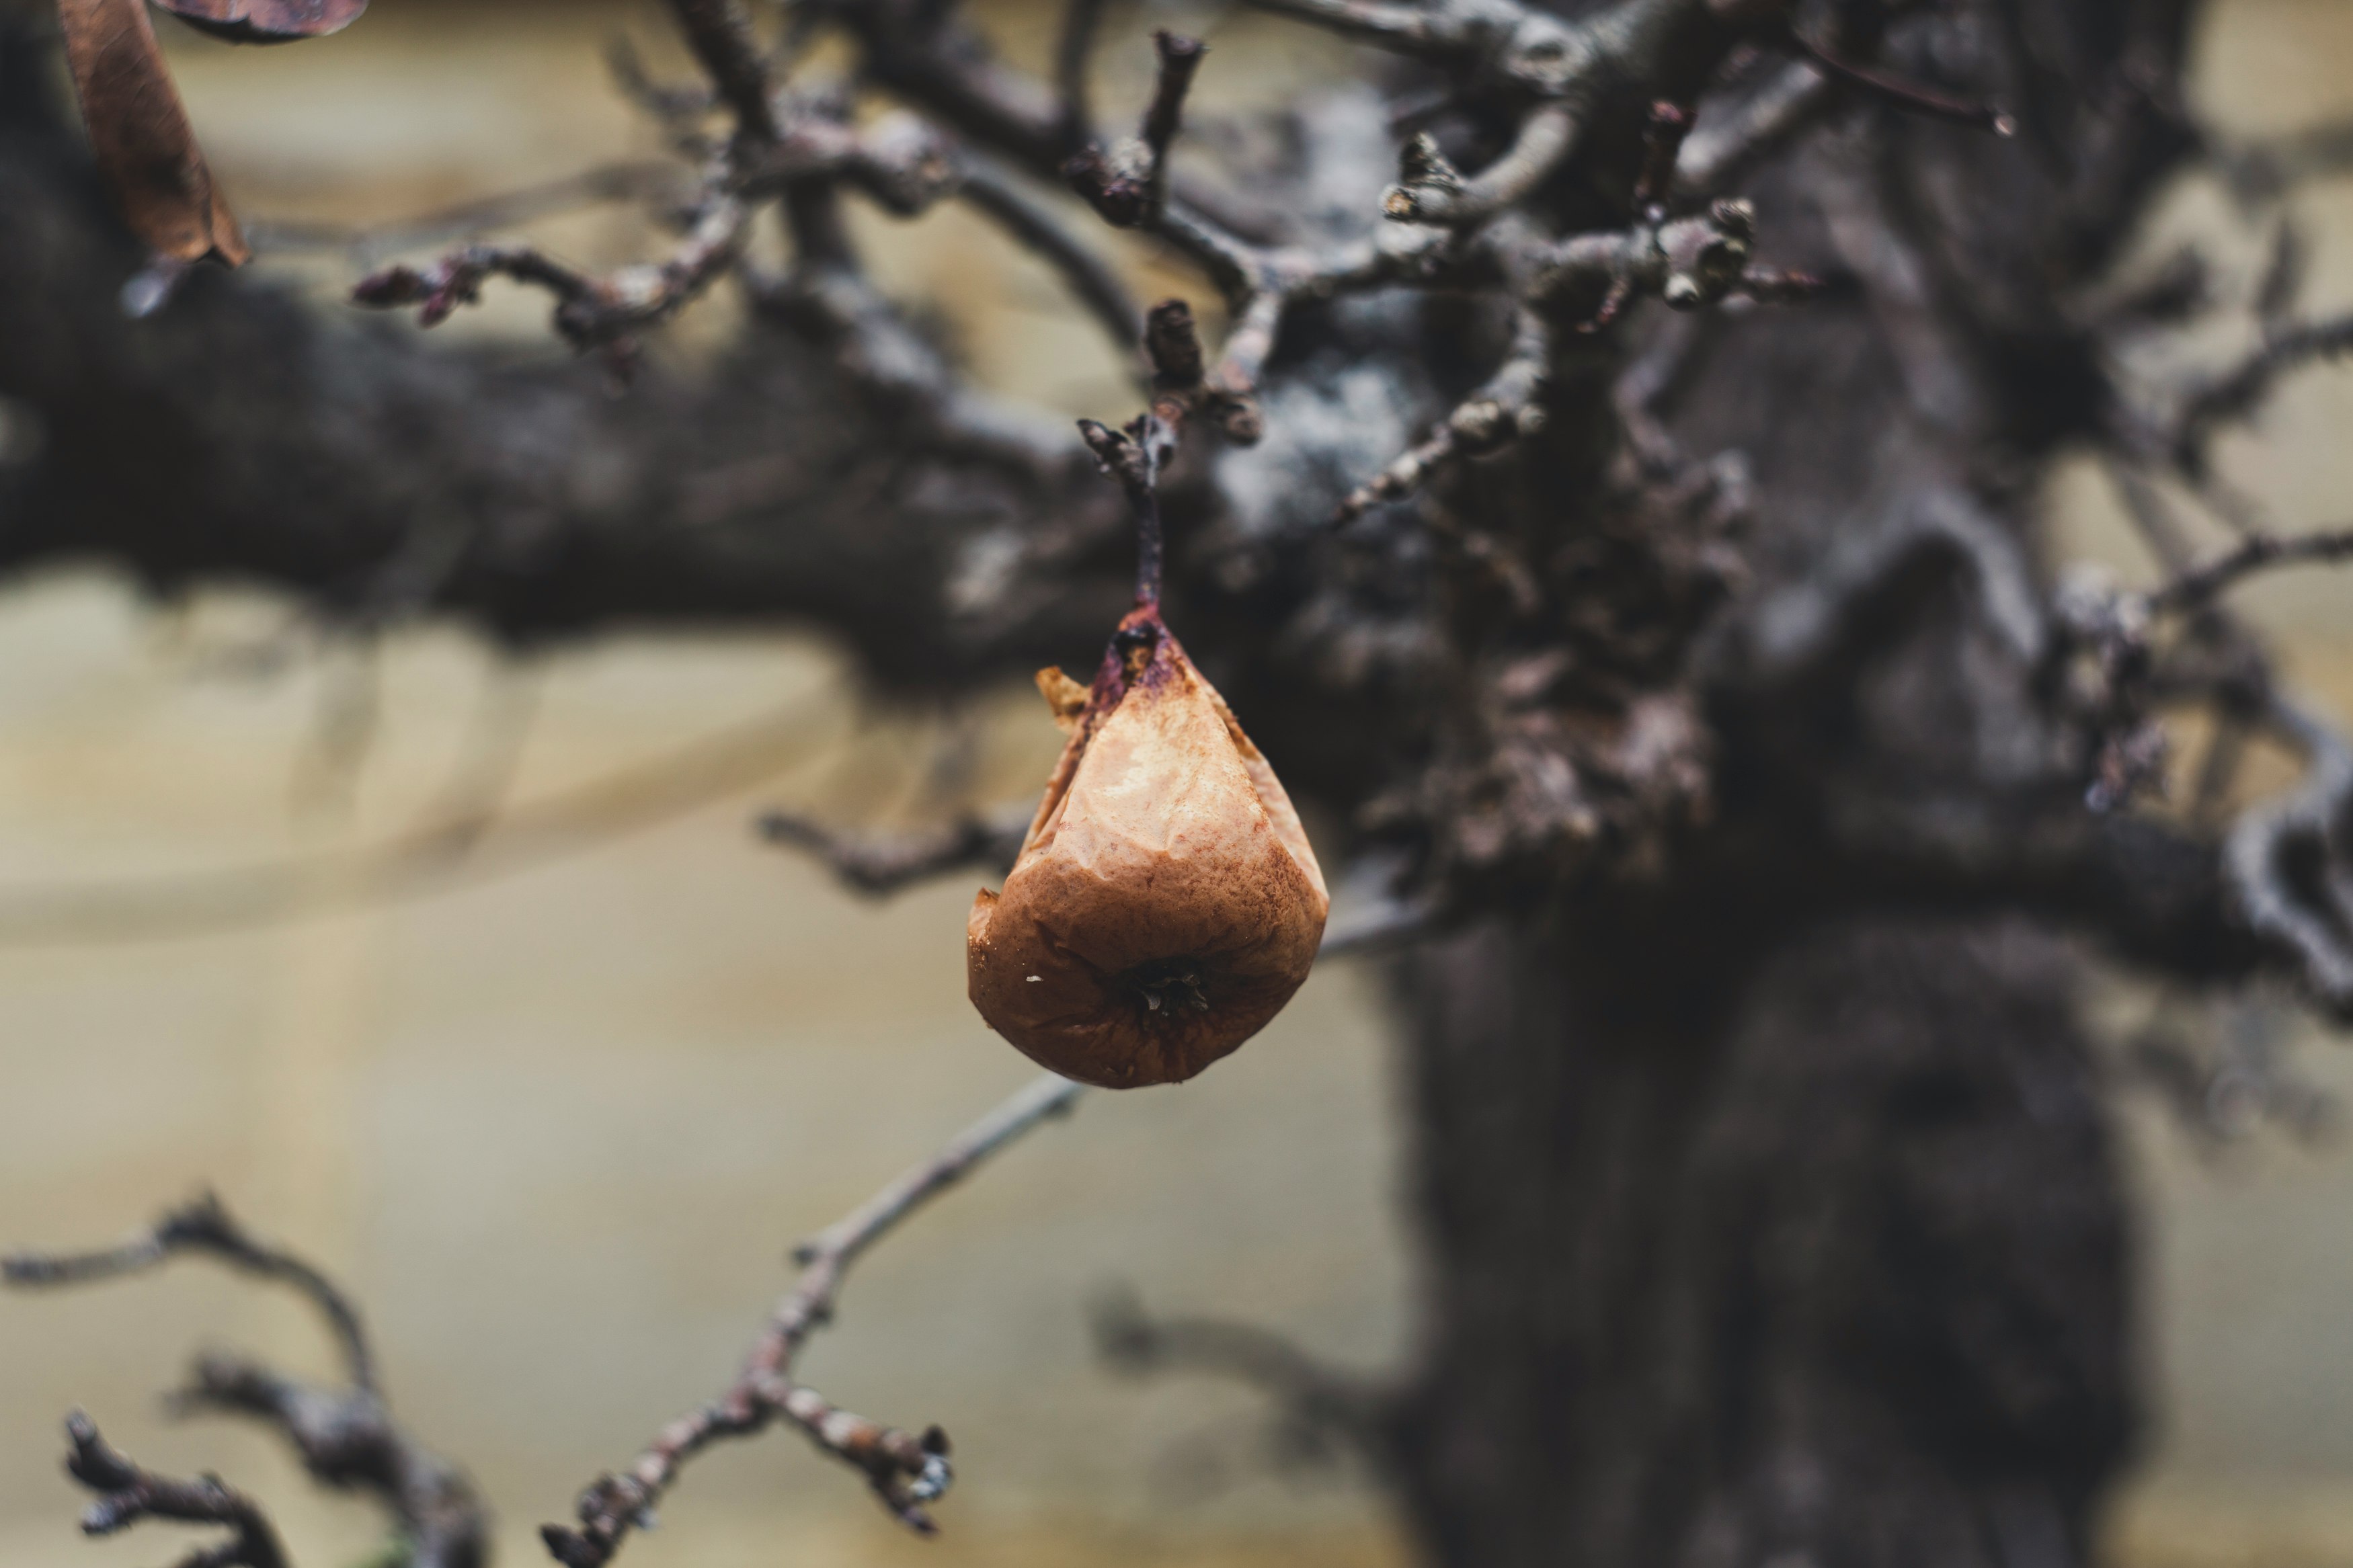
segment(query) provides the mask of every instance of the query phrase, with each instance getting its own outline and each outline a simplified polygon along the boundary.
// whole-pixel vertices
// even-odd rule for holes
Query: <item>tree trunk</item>
[[[1525,930],[1487,925],[1413,957],[1397,973],[1416,1133],[1415,1207],[1425,1248],[1424,1340],[1413,1389],[1393,1415],[1396,1461],[1409,1515],[1433,1561],[1452,1564],[1886,1564],[1948,1568],[2083,1563],[2098,1491],[2123,1458],[2131,1426],[2126,1224],[2096,1076],[2070,1012],[2070,969],[2047,940],[2017,924],[1958,925],[1883,910],[1716,952],[1619,911],[1587,910]]]

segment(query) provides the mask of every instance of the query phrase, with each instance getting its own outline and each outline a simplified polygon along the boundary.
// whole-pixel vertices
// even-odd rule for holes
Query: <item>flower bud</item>
[[[1234,1049],[1274,1017],[1305,978],[1318,951],[1329,903],[1323,876],[1282,784],[1148,603],[1124,620],[1090,689],[1050,668],[1038,680],[1071,736],[1002,893],[979,892],[967,922],[968,993],[986,1022],[1039,1064],[1080,1081],[1115,1089],[1185,1080]]]

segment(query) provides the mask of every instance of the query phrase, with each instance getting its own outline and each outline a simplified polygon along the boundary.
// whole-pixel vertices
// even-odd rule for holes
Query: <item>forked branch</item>
[[[335,1332],[351,1385],[335,1389],[301,1383],[240,1357],[211,1353],[196,1360],[187,1386],[172,1395],[171,1407],[181,1413],[211,1412],[250,1415],[279,1430],[294,1447],[311,1476],[325,1486],[373,1494],[390,1516],[410,1568],[482,1568],[489,1555],[489,1514],[464,1472],[421,1446],[396,1423],[376,1384],[374,1363],[357,1312],[345,1295],[318,1270],[285,1250],[257,1241],[208,1194],[167,1214],[147,1231],[114,1247],[76,1255],[17,1254],[0,1263],[0,1279],[21,1288],[56,1287],[99,1281],[142,1271],[182,1253],[212,1256],[246,1273],[290,1284],[311,1300]],[[148,1477],[106,1445],[79,1413],[69,1423],[75,1476],[108,1495],[89,1517],[111,1519],[111,1530],[148,1516],[229,1524],[237,1531],[229,1542],[192,1557],[185,1568],[280,1568],[284,1558],[258,1508],[209,1477],[188,1484]]]
[[[232,1532],[227,1541],[188,1553],[178,1568],[287,1568],[288,1560],[273,1527],[257,1503],[209,1474],[189,1481],[149,1472],[109,1444],[88,1416],[77,1409],[68,1416],[66,1426],[69,1447],[66,1464],[69,1474],[98,1496],[80,1519],[83,1533],[94,1537],[112,1534],[146,1519],[227,1527]]]
[[[928,1160],[906,1172],[860,1208],[794,1249],[803,1270],[795,1286],[779,1300],[738,1376],[715,1400],[665,1426],[624,1473],[603,1475],[584,1491],[576,1507],[576,1526],[544,1525],[541,1534],[552,1555],[569,1568],[600,1568],[613,1559],[630,1532],[649,1524],[654,1510],[688,1461],[715,1442],[754,1436],[779,1419],[797,1427],[820,1449],[863,1473],[888,1512],[919,1534],[934,1531],[926,1508],[946,1492],[953,1479],[946,1436],[935,1426],[916,1436],[841,1410],[794,1377],[795,1362],[812,1332],[830,1321],[848,1270],[860,1255],[912,1213],[1045,1120],[1067,1113],[1083,1089],[1049,1073],[1032,1081]]]

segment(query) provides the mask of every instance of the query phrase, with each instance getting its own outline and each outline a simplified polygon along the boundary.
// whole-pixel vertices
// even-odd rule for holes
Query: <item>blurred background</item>
[[[1027,690],[961,714],[876,710],[824,647],[789,638],[613,637],[518,663],[438,630],[324,644],[282,604],[221,595],[161,608],[107,578],[65,574],[0,598],[0,1244],[73,1247],[114,1238],[203,1185],[349,1284],[370,1314],[395,1405],[427,1442],[466,1461],[498,1507],[503,1562],[543,1562],[534,1530],[670,1417],[722,1387],[787,1272],[783,1254],[1027,1079],[1029,1066],[982,1027],[963,997],[962,880],[868,904],[752,832],[765,806],[877,827],[1033,793],[1060,739]],[[1404,1559],[1377,1500],[1345,1468],[1273,1474],[1257,1401],[1225,1386],[1124,1381],[1095,1361],[1087,1316],[1107,1291],[1273,1326],[1338,1363],[1376,1370],[1410,1342],[1412,1283],[1377,984],[1345,962],[1327,964],[1258,1043],[1189,1087],[1090,1100],[910,1225],[861,1267],[806,1368],[832,1397],[877,1418],[954,1433],[961,1477],[938,1543],[906,1539],[839,1468],[780,1434],[699,1463],[632,1563],[1383,1564]],[[2353,1153],[2316,1110],[2305,1136],[2195,1134],[2152,1093],[2127,1092],[2154,1420],[2143,1467],[2108,1529],[2116,1564],[2353,1564]],[[651,0],[383,0],[349,33],[294,51],[228,50],[158,19],[215,169],[261,243],[259,273],[327,298],[377,254],[324,239],[661,149],[607,85],[602,52],[617,30],[673,58]],[[129,1566],[171,1549],[159,1538],[83,1543],[57,1423],[76,1404],[159,1468],[219,1470],[269,1503],[305,1563],[356,1563],[379,1542],[372,1512],[311,1489],[274,1440],[237,1426],[169,1424],[157,1405],[194,1349],[223,1343],[324,1373],[328,1347],[294,1304],[198,1264],[73,1295],[0,1298],[0,1562]],[[1070,412],[1123,413],[1132,395],[1049,279],[976,225],[946,212],[862,234],[882,279],[928,308],[979,381]],[[2227,0],[2211,11],[2197,81],[2207,112],[2235,133],[2283,131],[2353,110],[2353,6],[2341,0]],[[2353,377],[2305,378],[2222,457],[2231,477],[2287,520],[2342,522]],[[1114,26],[1177,26],[1210,41],[1199,116],[1269,101],[1349,65],[1339,45],[1222,6],[1114,5]],[[2353,580],[2317,572],[2267,579],[2243,595],[2307,690],[2353,719]],[[2158,1026],[2239,1030],[2255,1049],[2293,1052],[2317,1089],[2353,1095],[2353,1059],[2290,1013],[2241,1002],[2223,1016],[2117,979],[2091,998],[2121,1042]],[[2089,468],[2053,483],[2054,549],[2149,577]],[[2314,310],[2353,304],[2353,192],[2337,184],[2299,198],[2315,248]],[[2264,249],[2216,190],[2191,182],[2168,204],[2147,247],[2195,235],[2253,274]],[[638,253],[645,225],[625,205],[518,226],[572,258],[608,264]],[[499,289],[446,329],[554,355],[540,299]],[[1016,55],[1039,56],[1058,7],[1005,0],[982,8]],[[654,352],[689,357],[726,341],[733,309],[723,297],[688,314]],[[1145,50],[1106,49],[1103,102],[1133,101]],[[1124,258],[1158,293],[1208,291],[1139,247]]]

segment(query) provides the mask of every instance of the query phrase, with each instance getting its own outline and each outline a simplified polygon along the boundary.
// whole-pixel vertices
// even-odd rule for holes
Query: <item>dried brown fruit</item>
[[[200,30],[233,42],[263,44],[288,42],[334,33],[350,25],[366,9],[367,0],[153,0],[157,5]]]
[[[153,34],[142,0],[58,0],[60,28],[96,163],[132,232],[155,254],[186,262],[212,257],[235,267],[250,254],[234,217],[216,188]]]
[[[1002,893],[979,892],[967,922],[968,992],[986,1022],[1036,1061],[1073,1079],[1116,1089],[1184,1080],[1233,1050],[1272,1018],[1303,983],[1316,955],[1329,905],[1324,879],[1292,805],[1272,770],[1162,621],[1156,602],[1146,602],[1123,621],[1091,689],[1053,669],[1039,673],[1039,686],[1071,734]]]

